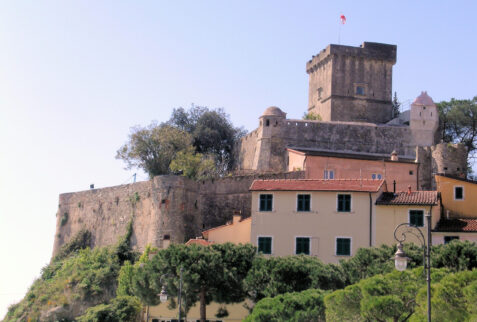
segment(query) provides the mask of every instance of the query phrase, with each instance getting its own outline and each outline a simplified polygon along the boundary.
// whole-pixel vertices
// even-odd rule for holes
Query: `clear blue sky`
[[[212,107],[224,107],[235,124],[253,130],[263,109],[271,105],[279,106],[292,118],[301,118],[307,106],[308,79],[305,70],[305,62],[330,43],[338,43],[339,14],[345,14],[348,22],[341,28],[341,44],[357,46],[364,41],[384,42],[398,45],[398,59],[394,68],[393,89],[402,101],[412,100],[424,89],[437,101],[458,98],[470,98],[476,95],[477,5],[472,1],[204,1],[12,1],[0,3],[0,241],[2,264],[0,268],[0,316],[4,315],[7,306],[21,298],[33,280],[50,259],[55,231],[55,218],[59,193],[88,189],[90,182],[101,187],[125,183],[134,171],[124,171],[122,163],[114,158],[116,150],[126,141],[131,126],[166,120],[174,107],[189,107],[191,103]]]

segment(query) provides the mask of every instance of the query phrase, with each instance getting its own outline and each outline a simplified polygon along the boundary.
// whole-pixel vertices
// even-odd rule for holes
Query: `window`
[[[409,172],[409,175],[413,175],[413,171],[411,169]]]
[[[311,196],[308,194],[298,194],[297,197],[297,211],[302,212],[309,212],[310,210],[310,206]]]
[[[424,225],[424,219],[423,210],[410,210],[409,213],[409,223],[414,226],[419,227],[423,227]]]
[[[446,244],[452,241],[453,240],[459,240],[459,236],[444,236],[444,244]]]
[[[337,211],[340,212],[350,212],[351,210],[351,195],[347,194],[338,194],[337,201]]]
[[[341,256],[350,256],[351,254],[351,238],[336,238],[336,255]]]
[[[310,253],[310,238],[308,237],[297,237],[296,240],[296,247],[295,254],[304,254],[309,255]]]
[[[334,179],[334,170],[324,170],[324,179]]]
[[[265,125],[268,127],[270,124],[270,122],[267,118]]]
[[[258,252],[260,253],[267,254],[271,254],[272,252],[272,237],[258,237]]]
[[[373,180],[379,179],[378,180],[382,179],[382,175],[380,174],[374,174],[373,172],[372,177]]]
[[[365,95],[365,90],[363,86],[356,86],[356,95]]]
[[[273,195],[271,194],[260,194],[260,198],[259,211],[272,211],[272,207]]]
[[[454,200],[463,200],[464,198],[464,192],[463,187],[454,187]]]

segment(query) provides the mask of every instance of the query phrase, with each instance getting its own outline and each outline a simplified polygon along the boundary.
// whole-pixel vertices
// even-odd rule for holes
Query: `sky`
[[[305,63],[330,43],[357,46],[366,41],[397,44],[397,62],[393,70],[393,90],[401,101],[410,102],[424,90],[437,102],[457,98],[471,98],[477,95],[476,81],[477,25],[477,2],[469,1],[234,1],[26,1],[0,1],[0,318],[4,316],[9,305],[20,300],[51,257],[55,231],[55,217],[60,193],[84,190],[94,183],[97,188],[132,182],[132,174],[137,171],[139,180],[147,180],[147,175],[134,169],[125,171],[123,163],[115,158],[117,149],[126,142],[132,125],[146,126],[154,120],[161,122],[168,119],[173,108],[197,105],[225,109],[233,123],[250,131],[257,127],[259,115],[269,106],[278,106],[292,118],[301,118],[307,108],[308,80]],[[345,25],[338,24],[341,13],[348,19]]]

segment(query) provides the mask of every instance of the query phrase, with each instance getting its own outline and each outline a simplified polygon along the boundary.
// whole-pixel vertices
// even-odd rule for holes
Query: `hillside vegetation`
[[[101,304],[107,304],[116,296],[117,278],[121,267],[125,260],[134,261],[138,255],[131,251],[129,240],[131,233],[132,226],[130,223],[127,233],[114,246],[91,249],[88,247],[92,238],[88,231],[81,231],[68,243],[64,245],[58,255],[47,266],[42,269],[41,277],[35,280],[22,301],[10,307],[4,321],[71,321],[85,313],[88,308]],[[112,303],[117,306],[136,306],[136,315],[140,308],[139,302],[127,298],[120,301],[116,300]]]

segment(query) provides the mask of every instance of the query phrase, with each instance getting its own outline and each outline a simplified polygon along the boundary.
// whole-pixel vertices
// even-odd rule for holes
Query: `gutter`
[[[369,192],[369,247],[372,247],[372,199],[371,192]]]

